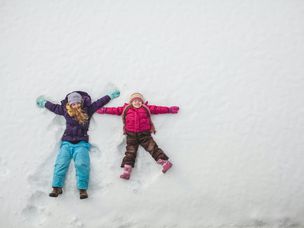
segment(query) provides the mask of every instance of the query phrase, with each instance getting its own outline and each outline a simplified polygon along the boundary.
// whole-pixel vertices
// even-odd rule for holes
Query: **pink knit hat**
[[[134,93],[130,96],[129,103],[133,103],[131,102],[135,99],[139,99],[142,100],[143,104],[144,102],[144,98],[142,94],[137,92],[135,93]]]

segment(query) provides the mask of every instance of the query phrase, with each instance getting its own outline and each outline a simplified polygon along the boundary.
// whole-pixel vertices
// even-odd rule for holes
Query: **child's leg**
[[[80,142],[77,144],[75,144],[74,149],[73,157],[76,171],[77,185],[78,189],[86,190],[88,188],[90,169],[90,159],[89,154],[90,144],[86,142]]]
[[[150,133],[143,133],[139,138],[140,144],[145,150],[149,152],[156,162],[157,161],[160,159],[164,160],[168,160],[169,159],[165,153],[160,149],[152,137]]]
[[[55,187],[63,187],[67,171],[68,171],[69,165],[72,158],[71,151],[71,149],[68,142],[62,142],[61,147],[57,156],[55,164],[53,179],[52,186]]]
[[[129,165],[132,167],[134,167],[135,162],[137,154],[137,152],[139,145],[137,138],[135,134],[129,134],[128,132],[127,137],[127,143],[125,155],[122,161],[121,166],[122,167],[126,166],[124,165]]]
[[[163,169],[162,170],[163,173],[165,173],[172,167],[172,163],[169,161],[167,160],[169,159],[165,153],[160,149],[152,137],[150,133],[143,133],[140,137],[140,145],[144,147],[145,150],[149,152],[158,164],[162,165]]]

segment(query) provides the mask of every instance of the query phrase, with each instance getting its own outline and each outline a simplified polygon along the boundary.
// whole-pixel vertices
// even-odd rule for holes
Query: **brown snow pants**
[[[121,167],[124,167],[125,164],[132,165],[130,166],[134,167],[135,162],[139,145],[140,145],[148,152],[149,152],[156,162],[159,159],[168,160],[168,158],[166,154],[160,149],[152,137],[150,132],[144,132],[136,133],[126,132],[127,142],[126,150],[125,155],[122,162]]]

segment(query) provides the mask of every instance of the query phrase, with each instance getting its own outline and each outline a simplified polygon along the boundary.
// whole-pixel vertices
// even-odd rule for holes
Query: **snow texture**
[[[1,130],[0,177],[0,227],[7,228],[26,227],[116,228],[141,227],[151,228],[252,227],[304,227],[304,150],[304,69],[304,2],[300,0],[221,0],[149,0],[94,0],[90,1],[70,0],[41,1],[37,0],[0,0],[0,77],[1,98],[0,121]],[[49,198],[54,162],[64,128],[64,119],[35,106],[36,96],[43,95],[57,103],[69,92],[76,90],[86,90],[94,100],[104,95],[114,87],[121,89],[121,96],[107,105],[118,106],[123,104],[132,92],[142,92],[150,104],[165,105],[178,105],[182,108],[177,115],[156,115],[152,117],[158,131],[155,138],[161,148],[167,153],[174,165],[166,174],[161,174],[161,168],[144,150],[140,148],[135,169],[129,182],[118,178],[121,171],[120,164],[125,148],[121,117],[95,114],[91,123],[89,134],[92,145],[91,156],[92,169],[88,200],[80,200],[75,184],[75,170],[71,162],[63,195],[57,198]]]

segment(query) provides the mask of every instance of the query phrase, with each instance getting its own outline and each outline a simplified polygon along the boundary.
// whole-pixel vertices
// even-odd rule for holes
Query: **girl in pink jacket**
[[[151,114],[178,113],[179,107],[175,106],[169,107],[150,105],[144,102],[143,94],[137,93],[132,94],[128,103],[121,107],[103,107],[96,111],[100,114],[105,114],[122,115],[124,126],[124,134],[126,134],[127,139],[127,143],[125,155],[122,161],[121,167],[124,168],[123,173],[119,176],[122,178],[128,180],[130,177],[132,169],[134,166],[138,148],[140,144],[146,151],[148,151],[158,164],[162,165],[162,172],[164,173],[172,167],[172,163],[168,159],[167,155],[160,149],[152,137],[150,133],[155,133],[155,129],[151,119]]]

